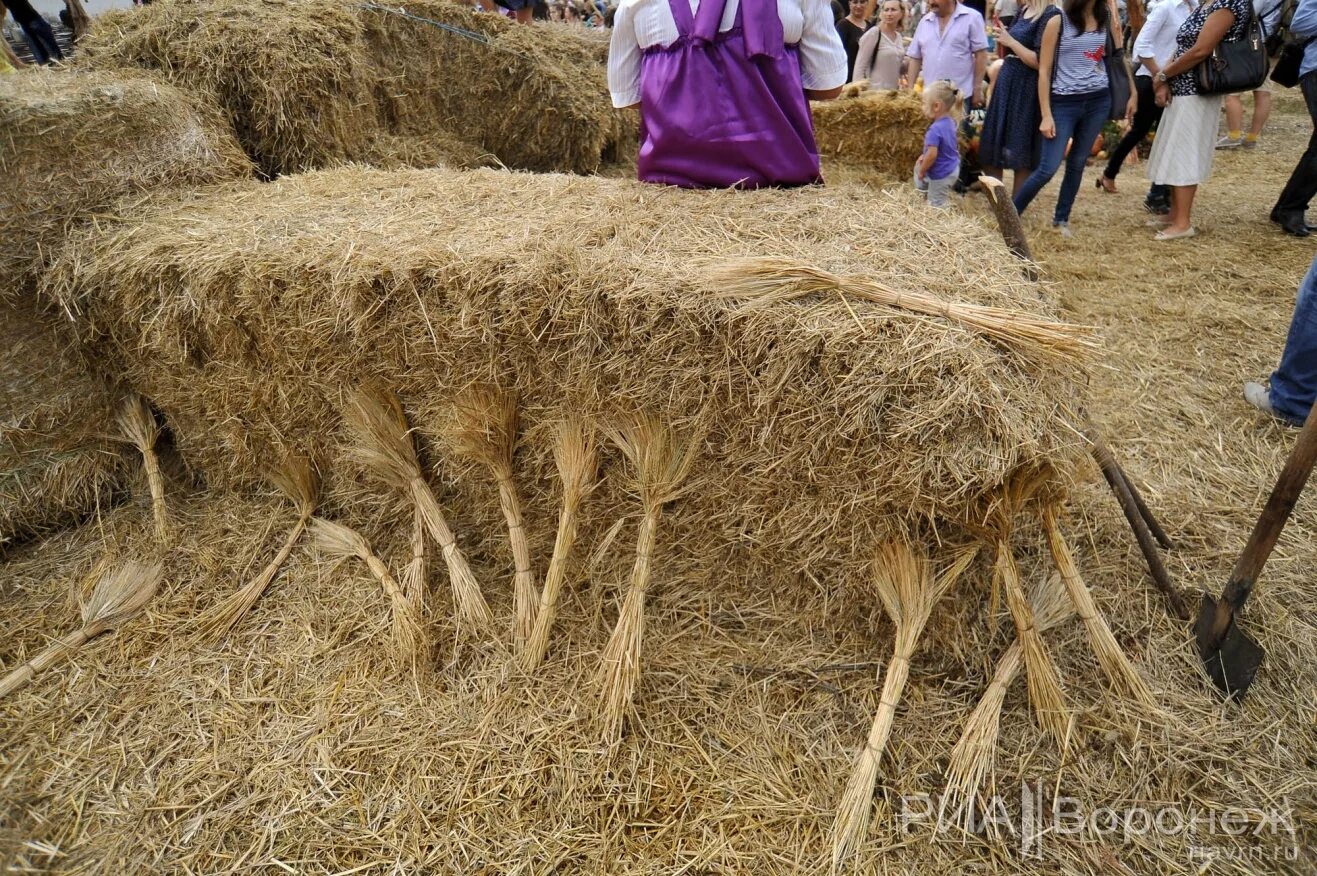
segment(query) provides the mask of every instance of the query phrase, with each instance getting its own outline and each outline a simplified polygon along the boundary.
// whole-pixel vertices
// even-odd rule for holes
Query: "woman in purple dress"
[[[822,181],[807,99],[830,99],[838,94],[847,77],[847,58],[826,0],[622,0],[616,11],[609,58],[609,85],[614,106],[639,108],[641,116],[641,145],[637,166],[640,180],[693,188],[803,185]]]

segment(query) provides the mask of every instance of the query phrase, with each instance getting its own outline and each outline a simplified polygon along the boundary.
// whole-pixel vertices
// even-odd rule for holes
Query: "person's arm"
[[[974,83],[973,94],[970,98],[971,107],[981,107],[985,102],[985,85],[984,80],[986,73],[988,61],[988,54],[985,48],[976,52],[974,58]]]
[[[1155,77],[1160,68],[1155,55],[1155,47],[1159,40],[1172,4],[1172,0],[1166,0],[1153,8],[1146,20],[1135,41],[1132,52],[1136,63],[1140,63],[1148,69],[1151,75]]]
[[[1006,47],[1016,57],[1031,69],[1038,69],[1038,53],[1011,36],[1007,27],[1003,26],[997,30],[996,37],[998,43]]]
[[[926,148],[917,165],[917,175],[918,179],[923,180],[935,162],[939,152],[938,147],[934,145],[926,146]]]
[[[1317,0],[1299,0],[1290,24],[1290,31],[1293,36],[1300,39],[1306,39],[1317,37]]]
[[[1225,6],[1211,12],[1193,46],[1182,54],[1169,62],[1161,69],[1155,79],[1155,91],[1158,105],[1164,106],[1170,102],[1171,98],[1168,80],[1184,72],[1192,69],[1199,63],[1211,55],[1233,25],[1235,18],[1234,12]]]
[[[864,33],[859,41],[852,81],[861,82],[869,79],[873,62],[877,49],[881,42],[881,28],[873,27]]]
[[[846,52],[832,17],[830,4],[824,0],[800,0],[803,19],[802,31],[798,46],[803,88],[808,100],[830,100],[840,95],[842,87],[847,82],[848,62]]]
[[[1054,61],[1057,53],[1062,15],[1053,15],[1045,27],[1041,47],[1038,54],[1038,94],[1042,119],[1039,130],[1046,139],[1055,138],[1056,131],[1051,109],[1050,93]]]
[[[610,39],[607,75],[609,88],[613,105],[619,108],[639,108],[641,99],[640,74],[641,48],[638,44],[633,21],[633,7],[626,2],[618,6]]]

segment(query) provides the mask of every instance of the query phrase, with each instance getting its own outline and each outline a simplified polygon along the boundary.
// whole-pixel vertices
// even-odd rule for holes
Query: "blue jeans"
[[[38,18],[20,25],[24,33],[25,39],[33,55],[35,62],[40,65],[46,65],[55,60],[64,60],[64,56],[60,48],[50,25],[42,18]]]
[[[1317,259],[1315,259],[1300,287],[1285,346],[1279,366],[1270,378],[1270,398],[1274,411],[1299,425],[1305,420],[1317,394]]]
[[[1053,95],[1051,99],[1052,114],[1056,130],[1053,139],[1043,139],[1039,165],[1026,180],[1014,199],[1015,208],[1021,214],[1053,177],[1065,158],[1066,167],[1053,219],[1055,223],[1067,222],[1081,183],[1085,165],[1093,146],[1107,121],[1110,104],[1109,93],[1105,90],[1081,95]],[[1067,159],[1066,148],[1069,141],[1073,141]]]

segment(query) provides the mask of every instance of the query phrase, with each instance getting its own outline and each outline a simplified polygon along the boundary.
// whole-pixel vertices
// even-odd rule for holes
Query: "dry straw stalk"
[[[319,492],[319,478],[309,460],[303,457],[288,457],[270,476],[270,480],[297,506],[298,518],[276,555],[258,575],[203,616],[198,625],[198,631],[202,639],[213,644],[221,640],[236,627],[261,597],[287,560],[306,527],[314,512]]]
[[[1042,637],[1037,620],[1023,590],[1019,570],[1008,539],[1003,537],[997,543],[994,573],[1004,589],[1007,603],[1021,646],[1026,669],[1029,698],[1040,726],[1052,735],[1063,748],[1068,746],[1071,729],[1070,715],[1065,705],[1059,673]]]
[[[320,518],[312,518],[311,527],[318,546],[325,553],[333,557],[354,557],[364,562],[383,588],[391,603],[392,635],[401,659],[417,670],[426,669],[431,651],[431,641],[418,613],[384,563],[373,553],[367,540],[357,532],[345,526]]]
[[[1007,692],[1023,666],[1023,644],[1018,635],[999,660],[989,685],[968,720],[960,738],[952,752],[948,769],[948,794],[950,802],[969,819],[976,799],[994,759],[998,739],[1001,709]],[[1030,594],[1030,604],[1036,624],[1044,632],[1060,624],[1072,615],[1068,598],[1057,577],[1053,576],[1039,583]]]
[[[449,574],[460,627],[464,624],[477,630],[492,629],[493,616],[465,557],[458,546],[439,503],[423,476],[401,406],[393,394],[383,390],[363,389],[350,395],[343,417],[354,438],[350,453],[357,461],[387,484],[407,494],[414,504],[432,537],[440,546]]]
[[[596,483],[598,463],[594,434],[580,417],[568,416],[557,424],[554,452],[554,460],[562,484],[563,494],[554,546],[532,632],[523,655],[522,667],[529,671],[538,666],[546,654],[550,635],[556,616],[558,602],[566,577],[567,568],[577,537],[577,516],[581,501]]]
[[[874,564],[874,583],[886,611],[897,628],[893,658],[886,671],[879,706],[867,739],[859,754],[840,802],[833,829],[833,870],[837,870],[859,845],[865,835],[881,757],[892,728],[896,711],[909,671],[910,659],[936,602],[963,573],[978,552],[975,548],[963,551],[935,581],[927,557],[916,554],[909,544],[902,541],[887,541],[880,546]]]
[[[838,295],[843,300],[866,301],[910,312],[945,318],[991,338],[1023,354],[1041,358],[1078,362],[1085,361],[1096,347],[1092,328],[1059,322],[1008,309],[945,301],[921,292],[901,292],[868,277],[837,275],[801,262],[773,257],[735,259],[712,270],[716,297],[744,300],[759,304],[787,301],[813,295]]]
[[[1082,578],[1073,554],[1060,529],[1057,506],[1053,503],[1044,508],[1042,517],[1050,552],[1076,612],[1082,620],[1095,656],[1113,688],[1121,694],[1149,708],[1155,708],[1156,704],[1150,691],[1119,646],[1108,625],[1096,606],[1092,595]]]
[[[419,615],[424,611],[426,583],[428,576],[428,566],[426,552],[427,531],[424,517],[419,506],[415,506],[414,511],[411,544],[411,558],[403,573],[402,582],[404,593]]]
[[[154,415],[144,399],[136,393],[130,393],[121,403],[116,413],[117,422],[124,437],[138,448],[143,457],[152,503],[156,537],[160,545],[168,542],[168,521],[164,495],[164,481],[155,447],[159,431]]]
[[[147,564],[131,561],[102,576],[96,585],[89,600],[82,607],[82,627],[57,640],[39,654],[10,672],[0,682],[0,699],[26,684],[34,675],[76,652],[89,640],[118,627],[138,614],[153,596],[160,582],[162,571],[160,563]]]
[[[627,594],[614,629],[602,654],[600,672],[601,705],[600,710],[604,741],[611,744],[619,740],[624,717],[630,706],[639,677],[644,631],[644,604],[651,574],[659,522],[664,505],[676,499],[689,485],[685,486],[699,440],[679,441],[669,428],[651,416],[641,414],[623,427],[608,430],[609,437],[627,459],[642,503],[643,514],[637,538],[636,554]]]
[[[534,628],[536,608],[539,600],[522,513],[522,506],[513,475],[513,461],[517,430],[517,408],[515,395],[493,389],[478,387],[463,392],[454,407],[453,416],[447,427],[447,437],[455,452],[487,467],[498,485],[500,508],[504,517],[514,561],[514,649],[523,653]]]

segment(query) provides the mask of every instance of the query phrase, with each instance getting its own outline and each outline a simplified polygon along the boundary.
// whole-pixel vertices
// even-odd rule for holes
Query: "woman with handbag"
[[[1126,91],[1123,109],[1126,117],[1132,116],[1137,98],[1128,89],[1129,79],[1117,38],[1111,31],[1114,21],[1107,0],[1063,0],[1062,15],[1052,17],[1045,26],[1039,53],[1038,94],[1041,112],[1040,130],[1043,140],[1039,165],[1013,197],[1017,211],[1022,214],[1044,186],[1053,178],[1064,158],[1066,167],[1052,223],[1064,236],[1069,237],[1069,216],[1081,185],[1085,164],[1102,129],[1113,114],[1112,84],[1122,76]],[[1109,64],[1119,64],[1121,68],[1114,77]]]
[[[1231,90],[1251,90],[1257,83],[1241,81],[1230,83],[1214,82],[1211,67],[1221,55],[1218,49],[1230,46],[1231,53],[1249,49],[1245,36],[1255,22],[1251,0],[1212,0],[1191,13],[1176,33],[1177,55],[1158,71],[1153,81],[1157,103],[1165,108],[1148,164],[1148,178],[1155,184],[1171,186],[1171,209],[1166,218],[1166,225],[1154,238],[1163,241],[1192,237],[1197,233],[1191,222],[1191,213],[1198,185],[1210,177],[1217,138],[1217,131],[1224,94]],[[1246,65],[1230,57],[1229,63],[1216,68],[1240,70]],[[1257,46],[1262,58],[1262,79],[1266,72],[1265,47]],[[1209,68],[1195,69],[1207,61]]]

